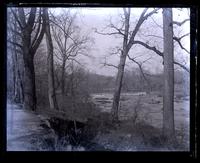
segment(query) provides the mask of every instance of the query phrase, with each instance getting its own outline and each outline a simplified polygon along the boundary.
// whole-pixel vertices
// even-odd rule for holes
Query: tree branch
[[[111,23],[110,27],[113,28],[118,31],[118,34],[122,34],[120,35],[124,36],[124,33],[122,33],[122,29],[116,27],[112,24]]]
[[[154,37],[158,38],[163,39],[163,37],[155,35],[143,35],[143,36],[147,37],[151,36],[149,37]]]
[[[127,47],[128,51],[129,51],[132,46],[134,43],[133,44],[134,40],[134,39],[140,27],[145,20],[149,17],[155,13],[158,13],[156,12],[160,9],[159,8],[155,9],[149,13],[145,15],[145,14],[148,9],[149,8],[145,8],[142,13],[138,21],[134,30],[133,31],[128,43],[128,49]]]
[[[150,16],[150,17],[157,26],[161,29],[162,29],[164,28],[160,25]]]
[[[107,63],[103,63],[103,66],[107,66],[116,68],[117,70],[118,68],[118,66],[111,64]]]
[[[124,23],[123,21],[121,28],[116,27],[112,22],[110,18],[110,25],[109,23],[108,27],[112,28],[118,32],[117,34],[119,34],[123,36],[125,36],[124,32],[123,34],[124,29],[123,31]]]
[[[180,40],[185,37],[191,34],[189,33],[188,33],[182,36],[178,38],[180,39]]]
[[[57,53],[54,51],[55,57],[62,62],[63,60],[63,59],[59,57]]]
[[[105,55],[104,62],[105,63],[102,63],[103,66],[107,66],[116,68],[117,70],[118,68],[118,66],[108,63],[107,62],[106,57]]]
[[[26,24],[25,13],[24,14],[24,9],[20,7],[21,8],[18,8],[19,17],[19,21],[21,25],[21,27],[20,25],[21,29],[25,28]]]
[[[7,28],[7,29],[21,37],[21,33],[17,31],[10,27]]]
[[[173,21],[173,24],[180,26],[181,26],[188,21],[190,21],[190,19],[186,19],[181,22]]]
[[[190,73],[190,71],[186,66],[179,63],[175,61],[174,60],[174,64],[178,65],[179,66],[189,73]]]
[[[141,62],[141,66],[143,64],[152,58],[151,56],[145,60]]]
[[[32,43],[31,51],[32,49],[34,55],[39,46],[43,38],[45,31],[45,21],[44,10],[43,12],[43,21],[42,28],[39,34],[36,35],[38,36],[34,36],[37,38],[34,43],[33,45]],[[41,26],[37,27],[40,28],[40,27]]]
[[[163,56],[163,53],[158,50],[157,50],[155,46],[154,47],[150,46],[147,44],[141,41],[136,41],[132,42],[135,44],[139,44],[147,48],[148,49],[152,50],[153,51],[160,56],[164,57]]]
[[[23,46],[17,43],[10,40],[7,40],[8,42],[12,44],[17,46],[22,49],[23,47]]]
[[[103,35],[119,35],[119,34],[124,36],[124,34],[118,31],[119,32],[115,32],[105,33],[97,31],[96,27],[94,30],[96,30],[93,32]]]
[[[144,16],[144,21],[146,19],[155,13],[157,13],[158,10],[160,10],[160,8],[156,8],[158,9],[155,9],[149,13]]]
[[[173,37],[174,40],[177,41],[180,47],[189,54],[190,54],[188,50],[184,48],[181,42],[181,38],[182,39],[187,36],[191,34],[189,33],[188,33],[184,35],[178,38],[179,37]],[[147,37],[150,36],[158,38],[163,39],[163,37],[154,35],[143,35]],[[146,46],[144,47],[151,49],[149,48],[154,48],[152,47],[147,47],[148,45],[147,44],[145,45],[146,44],[141,42],[138,44],[143,44],[143,46]],[[137,41],[136,42],[137,44]]]
[[[70,38],[74,43],[76,43],[74,39],[68,34],[66,32],[61,26],[54,21],[53,21],[50,19],[49,21],[58,27],[63,31],[65,36]]]
[[[8,46],[7,44],[7,48],[12,49],[14,51],[19,52],[17,53],[22,53],[22,49],[21,51],[18,47],[16,50],[13,46]]]
[[[38,27],[36,31],[35,37],[33,39],[31,47],[32,46],[34,45],[39,34],[40,29],[41,25],[41,16],[42,18],[41,13],[41,7],[39,11],[38,22]],[[35,26],[36,26],[36,25],[35,24]]]
[[[178,37],[173,37],[174,40],[177,41],[180,47],[189,54],[191,53],[185,48],[183,46],[180,40],[184,37],[176,38]]]
[[[154,52],[163,58],[163,52],[160,51],[155,48],[157,47],[152,47],[143,42],[139,41],[134,41],[134,44],[139,44],[150,50],[154,51]],[[190,72],[188,68],[184,65],[175,61],[174,60],[174,64],[178,65],[179,66],[185,70],[189,73]]]
[[[75,61],[75,62],[83,67],[85,66],[82,64],[74,58],[69,58],[69,60]]]
[[[63,52],[64,47],[63,46],[62,41],[60,37],[60,31],[59,29],[57,32],[59,32],[59,33],[56,33],[56,31],[53,26],[52,29],[52,30],[54,38],[59,48],[59,52],[60,51],[62,55],[66,52]],[[65,35],[65,37],[66,37],[66,36]]]
[[[110,56],[118,54],[121,54],[123,50],[122,49],[118,47],[117,50],[117,51],[108,53],[110,54]],[[113,51],[115,50],[113,48],[113,50],[111,49]]]
[[[12,8],[10,8],[12,13],[14,16],[16,21],[17,21],[20,28],[23,29],[23,27],[19,19],[18,18],[17,14],[14,12]]]
[[[37,8],[36,7],[32,7],[30,13],[27,23],[27,24],[30,28],[31,32],[32,30],[34,25],[35,19]]]
[[[129,59],[130,60],[137,64],[140,70],[143,77],[147,84],[151,87],[150,82],[146,77],[144,71],[143,73],[142,64],[148,60],[150,59],[145,60],[144,62],[140,63],[133,58],[132,58],[128,55],[127,55]]]

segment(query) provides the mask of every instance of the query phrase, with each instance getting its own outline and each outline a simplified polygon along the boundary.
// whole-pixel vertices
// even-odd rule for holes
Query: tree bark
[[[120,62],[117,75],[115,87],[114,98],[113,97],[112,111],[113,121],[116,122],[118,121],[118,113],[120,97],[122,84],[124,72],[124,70],[126,59],[126,51],[122,52],[122,53],[120,57]]]
[[[20,72],[20,68],[18,68],[18,72],[16,73],[18,73],[19,85],[19,89],[20,99],[20,103],[23,103],[24,101],[24,90],[23,86],[24,88],[23,83],[22,76],[22,72]],[[23,71],[23,70],[22,69],[22,71]]]
[[[35,80],[35,72],[34,68],[33,55],[27,51],[27,47],[25,47],[24,50],[23,55],[24,53],[24,68],[25,66],[24,73],[24,107],[27,109],[35,111],[36,109],[37,100],[36,99]]]
[[[16,54],[15,47],[14,45],[14,51],[12,51],[12,68],[13,82],[13,93],[12,93],[14,97],[13,100],[14,98],[14,102],[15,101],[17,97],[15,96],[17,96],[16,93],[17,92],[16,89],[16,65],[15,54],[16,56],[15,52]]]
[[[172,15],[172,9],[170,8],[163,8],[163,26],[164,46],[164,90],[163,105],[163,130],[164,134],[168,140],[173,139],[174,137],[175,132],[174,125],[174,67],[173,63],[174,61],[174,57],[173,50],[174,52],[173,38],[173,34]]]
[[[63,60],[61,72],[61,92],[63,96],[65,93],[65,64],[66,64],[65,60]]]
[[[24,108],[35,111],[36,109],[36,105],[37,101],[36,98],[35,81],[35,75],[34,64],[34,60],[33,62],[34,55],[30,49],[31,41],[31,32],[28,32],[32,30],[33,29],[27,28],[24,29],[22,39],[22,45],[24,65],[24,101]]]
[[[37,8],[33,7],[30,11],[29,15],[26,19],[26,16],[23,8],[18,8],[18,16],[14,11],[13,14],[14,16],[16,21],[17,21],[19,26],[21,30],[22,46],[23,57],[24,65],[24,83],[23,81],[24,87],[23,86],[24,94],[24,108],[35,111],[36,109],[36,104],[37,102],[36,97],[35,82],[35,78],[34,59],[34,55],[43,38],[44,32],[43,25],[41,31],[40,30],[40,25],[38,25],[39,32],[35,35],[33,39],[30,39],[34,36],[32,36],[34,29],[35,20],[36,16]],[[36,40],[34,42],[30,41],[32,40]]]
[[[127,9],[124,9],[125,19],[125,31],[123,41],[123,51],[121,52],[120,61],[118,68],[117,78],[116,79],[114,95],[113,99],[112,108],[112,118],[114,122],[118,121],[118,113],[120,97],[121,90],[123,78],[124,73],[124,69],[127,55],[128,53],[127,44],[128,40],[129,24],[130,13],[130,9],[127,10],[129,10],[128,13],[125,11]]]
[[[146,13],[148,9],[149,8],[145,8],[141,14],[139,19],[133,31],[129,31],[129,27],[130,13],[131,9],[129,7],[127,11],[124,7],[124,13],[125,21],[124,19],[125,28],[123,31],[120,29],[116,27],[113,27],[118,30],[117,34],[123,35],[124,38],[123,43],[123,49],[120,58],[120,63],[118,67],[118,71],[117,75],[115,88],[113,102],[112,107],[113,121],[118,121],[118,109],[119,105],[120,97],[121,90],[123,77],[125,64],[128,53],[131,48],[135,42],[134,40],[136,35],[140,28],[140,27],[147,18],[158,11],[160,9],[155,9],[147,14]],[[109,35],[115,34],[117,33],[109,33]],[[130,37],[129,38],[129,33],[131,33]]]
[[[13,97],[14,102],[18,103],[22,103],[23,101],[22,95],[21,78],[19,70],[20,68],[19,69],[20,62],[20,58],[18,56],[19,53],[18,52],[17,46],[14,44],[11,46],[13,47],[12,54],[12,65],[13,81],[13,95],[14,99]],[[12,38],[13,42],[17,42],[17,37],[15,33],[12,33]],[[17,24],[15,19],[11,21],[13,21],[13,28],[16,29],[17,29]],[[20,55],[22,55],[21,53]]]
[[[50,30],[49,18],[48,13],[48,9],[46,8],[43,9],[44,14],[45,24],[45,28],[46,38],[47,48],[48,58],[47,56],[48,70],[48,92],[50,108],[51,109],[59,110],[57,103],[55,91],[54,78],[54,73],[53,56],[53,46]]]
[[[17,103],[21,103],[23,102],[22,91],[21,82],[21,78],[19,70],[19,60],[18,60],[19,58],[17,57],[17,53],[16,51],[12,54],[14,55],[13,58],[13,66],[14,70],[13,68],[14,78],[14,85],[13,83],[14,89],[14,101]]]

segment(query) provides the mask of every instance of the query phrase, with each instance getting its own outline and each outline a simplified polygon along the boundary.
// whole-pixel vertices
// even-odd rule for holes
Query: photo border
[[[3,57],[3,61],[1,69],[3,75],[1,92],[3,92],[2,98],[1,102],[3,102],[0,109],[1,113],[1,125],[0,146],[1,153],[0,154],[0,158],[16,159],[27,158],[33,159],[41,157],[48,158],[49,160],[54,159],[60,158],[67,159],[71,158],[73,160],[88,158],[93,158],[97,160],[103,159],[103,158],[107,159],[108,157],[113,158],[117,160],[124,160],[127,158],[134,161],[136,159],[138,160],[143,159],[147,160],[152,159],[163,159],[167,161],[167,159],[189,159],[189,160],[197,158],[197,124],[197,114],[199,114],[197,110],[197,93],[196,89],[197,85],[197,68],[196,66],[198,50],[198,35],[197,31],[198,27],[198,5],[194,3],[186,1],[172,1],[168,0],[167,2],[161,1],[154,1],[150,3],[146,1],[139,1],[119,3],[115,3],[95,2],[91,3],[74,1],[67,3],[59,2],[59,0],[53,3],[46,1],[41,1],[37,2],[35,1],[27,3],[26,1],[18,1],[20,0],[13,1],[9,0],[3,4],[3,9],[1,10],[3,17],[3,29],[1,29],[2,34],[3,38],[3,42],[1,45],[4,53]],[[190,7],[191,11],[190,28],[191,32],[190,39],[191,40],[190,47],[190,151],[188,152],[169,151],[165,152],[162,151],[150,152],[100,152],[96,151],[92,152],[62,152],[64,151],[56,152],[39,151],[35,152],[11,152],[6,151],[6,98],[7,100],[6,91],[6,69],[6,29],[6,7],[12,7],[10,6],[23,7]]]

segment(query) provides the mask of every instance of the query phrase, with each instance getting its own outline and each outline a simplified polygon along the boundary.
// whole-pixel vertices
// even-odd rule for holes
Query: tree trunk
[[[59,110],[56,99],[55,89],[54,80],[54,74],[53,57],[53,47],[51,35],[50,30],[49,18],[48,14],[48,10],[49,9],[45,8],[43,10],[45,18],[45,31],[46,35],[47,51],[48,55],[47,59],[48,65],[48,93],[49,99],[50,109],[54,109]]]
[[[129,23],[130,13],[130,8],[128,12],[124,12],[125,16],[125,29],[123,43],[123,51],[121,52],[120,61],[118,68],[117,78],[116,79],[114,95],[113,99],[112,108],[112,118],[114,122],[117,122],[119,118],[118,117],[118,113],[120,97],[121,90],[123,77],[124,73],[124,70],[126,59],[128,52],[127,42],[128,42]],[[125,9],[123,10],[125,11]]]
[[[20,86],[23,90],[22,97],[22,99],[24,95],[24,108],[35,111],[36,109],[36,97],[35,82],[35,78],[34,59],[34,55],[37,49],[40,44],[44,34],[44,29],[42,28],[38,34],[36,34],[34,38],[32,34],[34,30],[35,20],[37,9],[36,7],[31,8],[31,9],[28,16],[25,14],[24,9],[19,7],[17,10],[18,16],[14,11],[13,14],[15,15],[15,19],[16,19],[21,30],[20,34],[22,39],[22,47],[24,66],[24,72],[23,85],[22,87],[22,82],[20,82]],[[40,29],[40,27],[38,24],[38,29]],[[35,40],[33,45],[33,40]]]
[[[13,65],[12,63],[13,80],[14,84],[13,82],[13,94],[14,98],[13,98],[16,103],[23,103],[22,90],[23,92],[21,85],[22,80],[21,82],[20,70],[19,65],[20,67],[20,58],[18,56],[17,48],[15,44],[12,45],[14,50],[12,52],[12,61]],[[17,42],[17,37],[15,33],[13,33],[12,36],[13,42]],[[12,20],[14,21],[13,27],[14,25],[14,29],[18,28],[17,27],[17,25],[16,20]]]
[[[65,62],[63,59],[62,67],[61,72],[62,70],[61,75],[61,92],[63,96],[65,93]]]
[[[24,108],[35,111],[36,109],[36,105],[37,101],[36,98],[35,81],[34,59],[34,55],[31,51],[30,49],[31,41],[31,33],[28,31],[32,30],[30,29],[28,27],[24,29],[23,34],[22,41],[22,45],[24,65]]]
[[[22,29],[21,27],[22,33],[22,46],[24,65],[24,107],[26,109],[35,111],[36,109],[36,99],[35,80],[35,76],[34,63],[33,58],[34,60],[34,54],[31,50],[31,42],[32,24],[33,24],[35,19],[36,10],[35,8],[31,8],[29,19],[29,20],[26,24],[25,18],[25,14],[23,8],[18,8],[18,10],[20,22],[23,27]]]
[[[16,88],[16,62],[15,57],[16,53],[15,55],[16,52],[15,47],[14,45],[14,51],[12,53],[12,68],[13,82],[13,89],[12,96],[13,94],[13,99],[15,102],[17,97],[16,96],[16,91],[17,93]]]
[[[173,139],[174,137],[175,132],[174,125],[174,76],[173,53],[174,49],[173,40],[173,34],[172,15],[172,9],[170,8],[163,8],[163,26],[164,46],[164,90],[163,105],[164,103],[163,110],[163,132],[167,139],[168,140]]]
[[[24,101],[24,93],[23,82],[21,73],[18,67],[18,71],[19,85],[20,89],[18,90],[20,90],[19,95],[20,93],[20,103],[23,103]]]
[[[118,121],[118,112],[120,97],[121,90],[123,77],[124,73],[124,70],[126,58],[126,50],[124,53],[123,51],[120,57],[120,63],[118,67],[118,71],[115,85],[115,89],[113,101],[112,107],[112,111],[113,121],[116,122]]]
[[[28,52],[30,51],[26,52],[27,50],[25,46],[24,57],[24,68],[25,66],[24,73],[24,107],[27,109],[35,111],[36,109],[36,105],[37,101],[36,98],[35,81],[35,73],[34,66],[33,55]]]
[[[21,63],[20,62],[20,58],[18,58],[16,50],[16,47],[14,47],[15,51],[13,53],[13,81],[14,81],[13,85],[14,89],[14,101],[17,103],[23,103],[24,96],[23,95],[23,84],[20,71],[20,67],[19,67]]]
[[[70,92],[73,100],[74,96],[74,66],[73,61],[72,59],[71,69],[72,73],[71,74],[71,83]]]

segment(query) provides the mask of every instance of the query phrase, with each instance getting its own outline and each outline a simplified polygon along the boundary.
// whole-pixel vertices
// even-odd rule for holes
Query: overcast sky
[[[102,35],[95,33],[94,29],[95,27],[98,31],[111,32],[108,28],[104,29],[109,23],[109,19],[111,18],[112,22],[118,26],[120,26],[119,19],[119,14],[124,12],[122,8],[73,8],[71,12],[78,12],[76,24],[80,26],[83,34],[88,34],[94,39],[94,43],[89,52],[88,53],[94,58],[88,58],[84,56],[79,57],[86,68],[93,72],[100,74],[107,75],[116,75],[116,69],[112,67],[103,67],[102,64],[104,61],[105,56],[107,56],[107,62],[117,66],[119,62],[119,55],[113,55],[109,57],[109,53],[113,52],[113,49],[117,46],[122,46],[122,42],[123,38],[112,36],[108,36]],[[148,42],[150,45],[155,46],[162,51],[163,45],[163,39],[154,37],[149,35],[154,35],[162,37],[163,33],[162,29],[158,26],[162,26],[162,9],[159,12],[146,20],[142,25],[139,33],[137,34],[136,39],[141,41]],[[161,73],[163,68],[162,63],[162,59],[153,52],[139,45],[134,45],[131,49],[129,53],[131,57],[140,56],[136,59],[141,62],[147,58],[152,57],[150,60],[143,65],[143,68],[153,73]],[[182,50],[176,43],[175,46],[175,60],[181,62],[185,62],[189,68],[189,55]],[[173,9],[173,20],[177,21],[181,21],[189,17],[189,10],[185,8],[181,10],[177,9]],[[135,24],[144,8],[132,8],[131,12],[130,25],[130,30],[134,29]],[[190,32],[190,23],[188,22],[181,27],[174,27],[174,32],[175,36],[181,36],[185,34]],[[190,36],[183,38],[183,44],[187,50],[190,50]],[[137,65],[127,59],[126,66],[125,68],[130,70]],[[53,10],[57,13],[61,12],[60,7]],[[147,12],[149,12],[153,9],[149,8]]]

